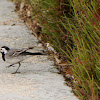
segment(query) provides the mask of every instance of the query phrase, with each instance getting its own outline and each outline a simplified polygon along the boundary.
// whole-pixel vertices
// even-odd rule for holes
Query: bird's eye
[[[3,52],[3,49],[1,47],[0,51]]]

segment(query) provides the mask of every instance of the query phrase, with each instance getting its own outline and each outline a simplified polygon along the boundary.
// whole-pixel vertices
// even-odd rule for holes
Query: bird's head
[[[10,49],[10,48],[6,46],[2,46],[0,50],[0,52],[6,54]]]

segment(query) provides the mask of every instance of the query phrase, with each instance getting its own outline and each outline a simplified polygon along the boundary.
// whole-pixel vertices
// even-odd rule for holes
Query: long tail
[[[31,52],[24,52],[21,54],[26,55],[47,55],[39,52],[31,53],[33,52]]]

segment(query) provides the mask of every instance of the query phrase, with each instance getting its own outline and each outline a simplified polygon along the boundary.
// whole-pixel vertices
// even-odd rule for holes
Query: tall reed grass
[[[77,82],[75,85],[77,95],[79,96],[81,100],[99,100],[100,96],[100,27],[100,17],[98,13],[98,3],[96,0],[90,1],[86,2],[88,1],[82,0],[81,2],[78,0],[70,0],[70,5],[72,6],[73,10],[73,16],[71,19],[66,16],[64,16],[65,20],[67,20],[67,23],[66,23],[61,20],[61,22],[65,28],[65,29],[69,31],[72,36],[72,39],[74,43],[75,47],[73,48],[71,54],[69,50],[70,55],[68,55],[65,51],[65,53],[71,60],[71,64],[74,66],[72,70],[73,70],[75,77],[75,78]]]

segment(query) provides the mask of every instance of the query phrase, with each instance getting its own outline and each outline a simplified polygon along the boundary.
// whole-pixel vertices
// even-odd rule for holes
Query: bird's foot
[[[16,72],[18,71],[11,73],[13,74],[18,74],[22,72]]]

